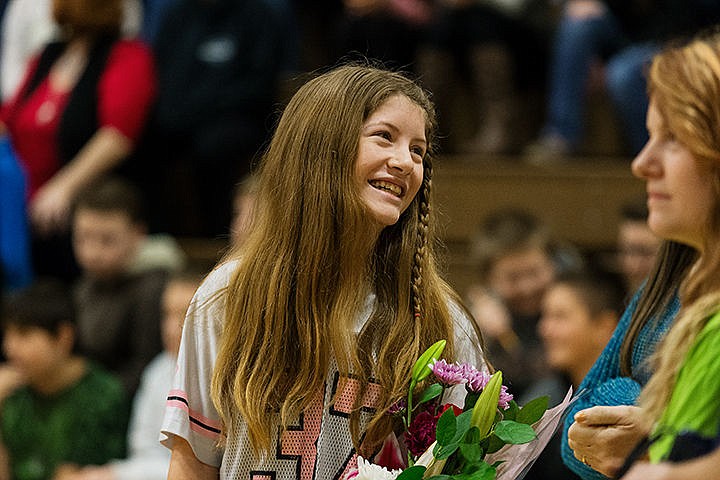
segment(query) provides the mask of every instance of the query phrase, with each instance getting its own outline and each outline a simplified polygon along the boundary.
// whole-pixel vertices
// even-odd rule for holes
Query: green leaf
[[[478,428],[473,426],[467,431],[464,439],[464,443],[479,443],[481,439],[480,437],[480,433]]]
[[[433,455],[436,460],[443,460],[448,458],[459,449],[459,443],[454,443],[447,445],[441,445],[438,443],[433,451]]]
[[[489,437],[488,445],[486,451],[487,454],[495,453],[503,447],[504,447],[506,443],[495,435],[494,434]]]
[[[485,462],[481,462],[476,470],[469,474],[466,478],[469,480],[495,480],[496,476],[496,468],[490,465]]]
[[[526,424],[504,420],[497,424],[494,432],[496,436],[506,443],[515,444],[522,444],[530,442],[536,438],[536,434],[532,427]]]
[[[463,409],[464,411],[468,411],[472,409],[480,395],[480,394],[481,393],[468,391],[465,398]]]
[[[439,359],[446,345],[446,340],[440,340],[429,347],[418,359],[414,365],[411,372],[411,385],[415,385],[426,378],[431,372],[429,365],[435,360]]]
[[[443,474],[441,475],[435,475],[431,477],[428,479],[426,480],[449,480],[453,478],[452,476]]]
[[[519,412],[515,420],[520,423],[531,425],[538,421],[543,415],[548,408],[549,398],[548,396],[543,396],[536,398],[526,404]]]
[[[457,421],[452,409],[447,409],[438,420],[436,427],[436,439],[438,444],[443,446],[452,443],[452,442],[456,435],[457,429]]]
[[[455,436],[456,440],[461,440],[472,427],[471,423],[472,417],[472,411],[467,411],[462,413],[456,417],[457,425],[457,432]]]
[[[419,397],[417,401],[416,405],[419,405],[433,399],[439,397],[443,390],[443,388],[440,384],[436,383],[426,388]]]
[[[462,455],[468,463],[476,463],[483,459],[484,453],[481,447],[476,443],[462,443],[459,448]]]
[[[396,480],[421,480],[426,470],[426,466],[420,466],[416,465],[405,469],[397,478]]]
[[[506,420],[512,420],[517,421],[517,416],[520,410],[518,404],[514,400],[510,400],[508,409],[503,411],[503,418]],[[520,422],[523,423],[525,422]]]

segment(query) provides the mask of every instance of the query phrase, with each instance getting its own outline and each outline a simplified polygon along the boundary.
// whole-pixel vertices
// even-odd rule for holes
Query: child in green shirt
[[[8,362],[0,368],[0,441],[4,451],[0,463],[0,477],[18,480],[50,480],[64,470],[72,470],[84,465],[101,463],[124,455],[128,408],[122,385],[118,379],[75,353],[75,329],[72,296],[63,284],[43,279],[9,299],[2,315],[3,349]]]

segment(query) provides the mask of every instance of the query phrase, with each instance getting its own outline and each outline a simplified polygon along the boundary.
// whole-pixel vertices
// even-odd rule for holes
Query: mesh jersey
[[[165,417],[161,433],[161,442],[171,448],[175,435],[187,440],[199,461],[220,468],[220,479],[267,480],[321,480],[340,479],[350,469],[356,466],[356,456],[349,429],[349,415],[360,386],[352,380],[340,382],[337,370],[330,370],[324,389],[292,426],[282,432],[279,427],[272,441],[273,453],[262,459],[255,455],[247,438],[245,426],[241,421],[237,434],[225,440],[223,448],[219,447],[221,423],[210,398],[210,386],[215,359],[219,348],[224,304],[224,295],[218,295],[226,286],[236,264],[232,262],[217,268],[198,290],[187,315],[173,387],[168,396]],[[474,364],[479,368],[485,368],[477,339],[469,319],[456,308],[452,309],[456,327],[456,347],[458,360]],[[370,420],[380,387],[372,383],[366,391],[361,416],[361,430]],[[343,390],[334,402],[339,383],[343,384]],[[372,308],[368,308],[360,325],[369,317]]]

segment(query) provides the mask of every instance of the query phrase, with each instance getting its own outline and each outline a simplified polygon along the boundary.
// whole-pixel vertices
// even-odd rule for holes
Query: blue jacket
[[[578,392],[579,398],[570,408],[566,414],[562,439],[562,457],[566,465],[585,480],[603,480],[608,478],[592,469],[575,458],[567,443],[567,431],[574,421],[574,416],[578,411],[598,405],[605,406],[634,405],[642,388],[647,382],[651,375],[647,361],[658,343],[669,329],[680,307],[679,300],[676,293],[668,307],[659,318],[647,322],[638,337],[633,348],[631,363],[634,377],[622,377],[620,373],[620,349],[631,322],[631,318],[637,306],[641,291],[637,291],[624,313],[610,341],[579,387]]]
[[[0,285],[5,292],[26,286],[31,282],[32,272],[29,237],[28,220],[26,210],[26,177],[12,149],[7,135],[0,137]]]

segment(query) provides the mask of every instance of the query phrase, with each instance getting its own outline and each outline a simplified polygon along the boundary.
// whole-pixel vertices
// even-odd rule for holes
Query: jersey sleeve
[[[112,127],[116,129],[133,142],[138,140],[142,132],[157,94],[157,80],[154,61],[150,49],[139,41],[121,40],[113,48],[108,59],[106,69],[101,78],[99,85],[99,98],[98,115],[100,125],[104,127]]]
[[[198,460],[211,466],[220,467],[224,451],[220,446],[222,427],[219,414],[214,407],[210,394],[213,369],[220,345],[220,339],[225,301],[224,294],[234,263],[229,263],[220,267],[210,274],[198,290],[191,304],[184,324],[176,371],[171,389],[168,394],[164,419],[160,439],[161,443],[172,450],[175,438],[180,437],[188,442]]]

